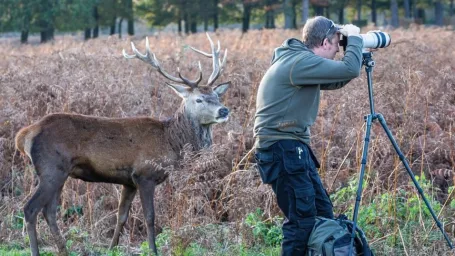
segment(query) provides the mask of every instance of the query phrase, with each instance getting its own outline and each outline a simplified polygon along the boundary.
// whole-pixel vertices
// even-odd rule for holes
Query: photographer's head
[[[339,45],[340,35],[339,31],[340,27],[331,20],[326,18],[322,16],[317,16],[308,20],[303,28],[302,40],[306,46],[310,49],[317,55],[326,58],[330,59],[334,59],[335,55],[339,50]]]

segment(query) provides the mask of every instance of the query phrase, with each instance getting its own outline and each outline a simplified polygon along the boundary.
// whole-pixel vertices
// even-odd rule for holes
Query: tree
[[[296,11],[295,13],[296,2],[293,0],[284,0],[283,5],[283,9],[285,17],[285,23],[284,28],[287,29],[295,29],[296,27]]]
[[[435,25],[439,26],[443,26],[444,25],[443,20],[443,12],[444,14],[443,3],[440,1],[442,0],[437,0],[434,2],[435,12]]]
[[[410,4],[409,0],[404,0],[403,2],[405,14],[405,18],[409,18],[407,19],[411,18],[411,13]]]
[[[397,0],[391,0],[390,6],[391,10],[391,23],[392,27],[398,28],[397,27],[399,26],[398,9],[398,5]]]
[[[302,24],[305,24],[308,19],[309,15],[309,0],[302,0],[302,16],[301,20]]]
[[[276,0],[266,0],[265,7],[264,5],[265,13],[265,28],[271,29],[275,28],[275,13],[278,8],[279,8],[278,1]]]
[[[454,14],[454,0],[450,0],[449,15],[451,18]]]
[[[38,24],[40,32],[41,39],[41,43],[43,43],[54,39],[55,23],[55,16],[57,12],[56,7],[57,9],[56,3],[52,0],[40,0],[40,2],[38,14]]]
[[[372,0],[371,3],[371,15],[372,21],[376,26],[377,24],[377,9],[376,0]]]
[[[219,10],[218,3],[219,5],[219,0],[212,0],[213,2],[213,17],[212,15],[213,21],[213,29],[215,32],[218,28],[219,24]]]
[[[362,0],[357,0],[357,19],[360,23],[360,20],[362,20],[361,9],[362,11]]]
[[[133,5],[133,1],[131,0],[125,0],[126,10],[126,16],[128,24],[128,34],[130,35],[134,35],[134,18]]]
[[[349,2],[349,0],[331,0],[330,2],[330,6],[334,9],[338,10],[338,22],[339,24],[343,24],[345,23],[344,18],[344,11],[347,6]]]

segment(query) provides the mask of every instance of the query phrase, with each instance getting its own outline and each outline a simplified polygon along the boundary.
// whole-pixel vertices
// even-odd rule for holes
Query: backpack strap
[[[374,256],[374,255],[370,248],[365,236],[364,232],[356,225],[356,229],[357,235],[355,239],[360,240],[360,241],[362,245],[363,256]],[[352,232],[353,224],[353,222],[348,219],[347,218],[345,215],[343,215],[345,219],[339,220],[345,223],[348,228],[349,232]]]

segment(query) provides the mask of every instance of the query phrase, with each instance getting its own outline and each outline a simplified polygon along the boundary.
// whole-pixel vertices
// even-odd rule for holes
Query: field
[[[255,169],[251,149],[254,141],[252,135],[257,87],[270,62],[272,50],[289,37],[300,37],[300,32],[283,30],[249,31],[243,35],[237,31],[224,31],[210,35],[228,49],[227,65],[218,82],[232,81],[232,85],[222,101],[232,110],[229,122],[214,126],[214,148],[197,154],[189,153],[179,168],[171,172],[169,179],[158,187],[155,204],[157,213],[156,225],[160,234],[158,242],[160,252],[165,255],[279,255],[279,235],[273,233],[280,221],[280,214],[269,187],[262,184]],[[165,80],[149,66],[137,60],[127,60],[121,55],[122,49],[130,50],[130,40],[142,51],[145,45],[144,37],[122,39],[108,37],[85,42],[71,37],[58,37],[55,42],[42,45],[19,45],[17,41],[0,40],[0,186],[0,255],[26,255],[28,246],[24,225],[22,209],[39,182],[30,163],[14,151],[14,136],[19,129],[50,113],[61,112],[113,117],[151,116],[161,120],[171,117],[180,104],[180,98],[164,85]],[[382,113],[450,237],[455,237],[455,197],[454,193],[455,139],[455,50],[453,30],[417,27],[390,31],[393,45],[374,53],[375,66],[373,74],[376,112]],[[446,243],[433,221],[393,148],[379,124],[373,124],[359,223],[366,233],[377,255],[450,255]],[[312,145],[322,165],[319,173],[331,195],[337,213],[352,213],[360,165],[364,132],[364,116],[370,112],[366,76],[363,70],[361,76],[340,90],[323,92],[318,120],[312,129]],[[67,242],[67,246],[74,255],[128,255],[144,253],[146,233],[139,197],[135,199],[117,251],[106,251],[114,231],[120,186],[108,184],[98,184],[69,179],[63,189],[57,222]],[[199,57],[188,46],[208,51],[208,43],[204,33],[182,37],[172,34],[158,34],[149,37],[151,48],[166,70],[175,74],[177,66],[186,77],[196,77]],[[40,248],[51,256],[54,251],[52,237],[43,217],[39,215]],[[211,72],[210,59],[201,59],[205,82]]]

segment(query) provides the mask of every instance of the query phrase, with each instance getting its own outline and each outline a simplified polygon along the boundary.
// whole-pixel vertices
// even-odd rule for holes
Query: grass
[[[172,173],[167,181],[158,187],[156,194],[157,231],[161,236],[160,248],[165,255],[195,255],[201,253],[211,255],[276,255],[280,252],[273,239],[275,231],[255,230],[244,222],[250,216],[250,221],[276,231],[280,215],[270,188],[262,184],[249,154],[254,141],[252,134],[257,86],[270,61],[272,50],[288,37],[300,37],[300,31],[266,30],[249,32],[243,35],[237,31],[224,31],[212,35],[213,40],[221,40],[221,46],[229,49],[227,65],[218,82],[232,81],[232,86],[222,100],[232,110],[228,123],[214,127],[214,146],[211,152],[192,155],[182,171]],[[23,236],[23,219],[22,208],[33,192],[38,181],[32,167],[14,151],[14,136],[20,127],[31,123],[50,113],[63,112],[112,117],[124,117],[146,115],[165,120],[177,109],[180,99],[164,86],[164,79],[142,62],[124,60],[120,53],[133,40],[139,49],[143,49],[146,40],[140,37],[124,39],[109,37],[84,42],[65,36],[45,45],[22,45],[0,39],[0,53],[3,58],[0,64],[0,248],[0,254],[27,253],[28,244]],[[448,190],[453,184],[455,129],[455,68],[452,56],[455,51],[454,30],[416,26],[406,30],[400,29],[391,31],[392,45],[373,54],[376,64],[373,74],[376,110],[383,114],[415,174],[426,178],[432,202],[439,202],[438,212],[449,229],[453,223],[453,193]],[[380,126],[373,124],[362,204],[362,226],[367,232],[378,255],[444,255],[446,247],[443,240],[435,229],[420,200],[411,196],[415,192],[408,176]],[[355,178],[359,169],[365,127],[363,117],[369,111],[365,72],[341,90],[322,92],[319,116],[312,130],[312,146],[322,164],[320,173],[324,183],[334,197],[336,213],[352,211],[355,195]],[[140,254],[146,237],[142,212],[138,197],[134,202],[120,241],[119,252],[106,251],[113,233],[120,186],[106,184],[91,184],[69,179],[64,187],[58,215],[58,224],[71,251],[77,255]],[[174,74],[178,66],[186,77],[193,77],[199,57],[189,50],[188,45],[207,51],[207,41],[204,34],[181,37],[171,34],[160,34],[149,38],[151,47],[166,70]],[[55,251],[48,228],[40,214],[38,226],[41,248],[51,253]],[[210,59],[201,59],[205,80],[211,72]],[[260,218],[252,219],[251,214],[261,208]],[[410,203],[405,208],[411,212],[401,212],[403,200]],[[448,229],[449,235],[454,238],[455,231]]]

